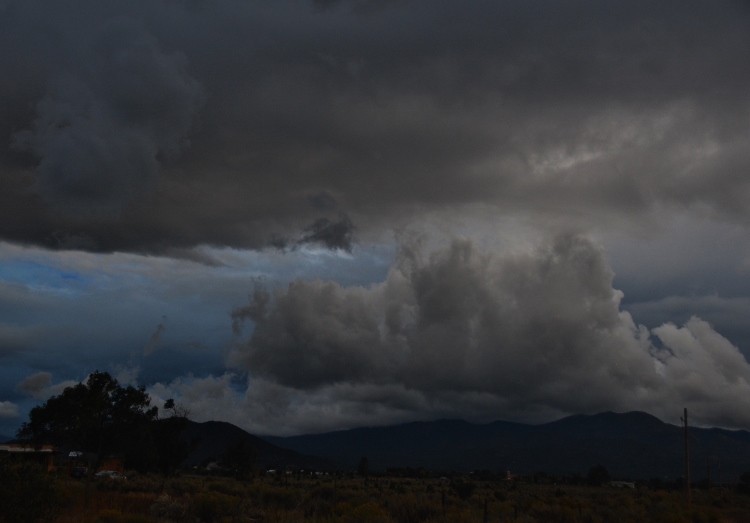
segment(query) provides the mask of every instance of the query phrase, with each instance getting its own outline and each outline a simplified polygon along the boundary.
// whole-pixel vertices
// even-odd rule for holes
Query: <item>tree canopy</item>
[[[29,415],[29,421],[23,424],[16,435],[21,439],[36,443],[49,443],[74,447],[80,450],[99,453],[105,450],[125,434],[142,427],[157,416],[158,408],[150,406],[150,398],[144,387],[122,386],[108,373],[95,371],[88,377],[87,381],[65,389],[60,395],[52,397],[43,404],[32,409]]]
[[[158,450],[155,444],[157,432],[154,422],[158,419],[158,408],[151,405],[151,400],[144,387],[122,386],[109,373],[96,371],[84,382],[67,388],[59,395],[54,396],[30,411],[29,420],[22,425],[17,434],[20,439],[36,444],[48,443],[94,454],[100,457],[107,454],[120,454],[135,468],[144,469],[152,467],[158,458]]]
[[[141,471],[157,470],[166,476],[179,466],[189,453],[190,445],[180,437],[189,422],[187,410],[169,398],[162,407],[167,416],[159,418],[159,408],[151,405],[151,400],[144,387],[122,386],[109,373],[95,371],[82,383],[66,388],[60,395],[54,396],[30,411],[28,421],[23,423],[17,434],[18,438],[33,444],[51,444],[89,453],[101,458],[106,455],[117,454],[124,458],[128,467]]]

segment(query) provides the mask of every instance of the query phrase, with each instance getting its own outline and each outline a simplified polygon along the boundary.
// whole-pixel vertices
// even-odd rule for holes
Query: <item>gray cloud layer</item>
[[[125,19],[111,19],[101,26],[88,42],[82,43],[81,64],[71,64],[72,70],[62,72],[59,77],[50,79],[49,93],[36,106],[36,117],[31,130],[14,134],[16,148],[30,150],[38,158],[36,191],[55,210],[74,216],[115,212],[155,183],[161,161],[176,159],[192,126],[202,96],[199,84],[185,73],[186,58],[178,53],[165,53],[154,38],[138,23]]]
[[[272,294],[258,289],[251,305],[234,313],[256,324],[251,336],[232,354],[231,363],[250,372],[251,395],[255,381],[285,392],[279,398],[304,396],[309,404],[326,396],[332,403],[343,402],[359,417],[367,412],[380,422],[397,420],[399,412],[517,417],[607,410],[645,410],[667,418],[687,405],[700,423],[727,426],[748,426],[750,366],[736,347],[695,316],[681,327],[668,323],[650,331],[635,324],[629,314],[618,307],[623,294],[612,288],[612,274],[600,250],[584,237],[565,235],[549,247],[530,253],[492,257],[467,241],[456,241],[451,247],[424,257],[407,249],[384,283],[368,287],[344,287],[332,282],[296,281]],[[308,430],[315,425],[310,420],[286,419],[290,426]],[[278,416],[297,408],[291,398]]]
[[[447,213],[486,204],[500,213],[537,213],[586,227],[672,205],[746,222],[750,79],[745,58],[750,52],[747,5],[740,2],[601,2],[592,0],[527,2],[475,0],[467,3],[341,1],[219,2],[49,2],[10,0],[1,5],[0,65],[10,80],[0,82],[0,138],[6,145],[0,153],[0,238],[62,248],[167,252],[202,244],[257,248],[287,238],[347,249],[349,225],[336,220],[344,211],[363,239],[433,209]],[[322,209],[312,202],[322,192],[336,199],[338,209]],[[29,151],[9,150],[13,142]]]

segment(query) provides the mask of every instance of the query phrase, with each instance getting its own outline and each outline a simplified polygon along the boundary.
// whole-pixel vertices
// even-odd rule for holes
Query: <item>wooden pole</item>
[[[688,418],[687,408],[684,408],[684,441],[685,463],[685,481],[686,493],[688,508],[691,504],[690,477],[689,448]]]

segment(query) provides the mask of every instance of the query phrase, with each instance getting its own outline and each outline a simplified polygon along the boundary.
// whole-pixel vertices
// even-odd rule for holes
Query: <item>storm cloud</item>
[[[449,248],[425,255],[406,247],[385,281],[369,287],[347,287],[324,281],[295,281],[271,294],[256,291],[254,305],[235,312],[254,322],[253,331],[229,361],[250,373],[250,384],[257,378],[289,391],[286,395],[331,393],[342,388],[364,391],[357,403],[379,405],[386,413],[399,404],[408,410],[465,412],[475,416],[551,413],[597,412],[608,409],[643,410],[664,416],[686,404],[702,423],[747,427],[750,366],[740,351],[706,322],[694,316],[682,326],[667,323],[651,330],[637,324],[619,305],[623,294],[612,287],[613,274],[599,248],[583,236],[563,235],[551,245],[531,251],[500,256],[483,252],[469,241],[457,240]]]
[[[100,2],[56,3],[11,0],[3,3],[3,48],[14,50],[1,59],[11,81],[0,84],[5,152],[0,156],[1,238],[51,247],[162,253],[204,245],[258,248],[297,238],[333,248],[350,249],[352,224],[356,224],[359,242],[382,238],[382,231],[418,222],[427,211],[450,218],[488,208],[497,215],[547,215],[554,224],[589,229],[624,220],[650,222],[659,209],[691,207],[724,219],[746,222],[748,147],[748,71],[743,58],[750,50],[747,6],[739,2],[599,2],[594,0],[526,2],[318,2],[287,0],[272,4],[223,0],[208,6],[200,2]],[[320,194],[330,194],[346,219],[321,215],[307,203]]]
[[[36,116],[31,129],[13,134],[15,148],[32,151],[37,158],[35,191],[56,211],[77,217],[117,212],[132,199],[155,184],[161,161],[175,160],[185,144],[201,99],[200,85],[186,73],[186,58],[178,53],[165,53],[154,38],[138,23],[123,19],[115,19],[104,23],[79,52],[85,53],[85,63],[50,79],[49,93],[36,104]]]

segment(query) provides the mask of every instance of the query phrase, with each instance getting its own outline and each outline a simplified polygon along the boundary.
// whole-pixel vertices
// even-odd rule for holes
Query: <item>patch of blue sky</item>
[[[33,261],[21,260],[6,260],[0,263],[0,281],[22,285],[35,291],[66,295],[75,295],[83,293],[85,288],[93,283],[92,279],[78,273],[67,271],[62,271],[54,266],[50,266]]]
[[[334,281],[342,285],[368,285],[384,281],[396,255],[397,247],[393,244],[377,244],[365,247],[355,246],[351,253],[308,246],[284,252],[276,251],[250,251],[226,248],[216,249],[207,247],[202,249],[205,254],[221,263],[221,267],[215,269],[218,273],[228,276],[244,276],[248,278],[262,279],[268,283],[283,283],[296,279],[318,279]]]

